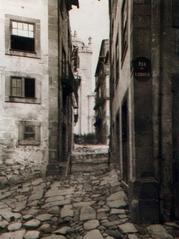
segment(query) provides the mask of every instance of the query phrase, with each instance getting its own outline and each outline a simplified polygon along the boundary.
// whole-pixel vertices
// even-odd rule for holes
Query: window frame
[[[21,99],[22,95],[22,91],[23,87],[22,78],[20,77],[11,77],[11,79],[10,86],[11,84],[10,89],[10,97],[18,97],[16,98],[20,97]],[[20,87],[13,87],[13,80],[20,80]],[[20,88],[21,94],[19,95],[16,94],[15,96],[13,93],[13,89],[18,89],[16,88]],[[17,84],[17,81],[16,82]]]
[[[41,30],[40,25],[40,20],[38,19],[29,18],[25,17],[18,16],[6,14],[5,17],[5,54],[8,55],[25,57],[36,58],[41,58],[41,41],[40,34]],[[34,51],[26,51],[14,49],[11,48],[11,44],[12,28],[12,23],[13,21],[18,22],[27,23],[25,24],[30,24],[34,25],[34,47],[35,47]]]
[[[19,74],[19,72],[6,72],[5,77],[5,102],[10,103],[19,103],[36,104],[41,104],[41,88],[42,76],[38,74],[30,74],[23,73]],[[34,96],[36,97],[25,97],[21,96],[23,97],[13,96],[12,94],[11,87],[11,79],[14,78],[21,78],[26,79],[24,78],[34,79],[34,85],[35,87],[34,92]],[[25,91],[25,85],[24,86],[23,85]],[[23,94],[26,94],[24,93],[26,92],[22,93]]]
[[[21,146],[40,146],[41,142],[41,123],[36,121],[20,121],[18,124],[18,145]],[[34,139],[25,139],[25,127],[33,127],[34,129]]]
[[[25,21],[16,20],[12,19],[10,19],[10,39],[11,37],[10,42],[11,40],[10,45],[10,50],[13,51],[17,51],[29,53],[36,53],[35,49],[36,49],[35,40],[35,33],[36,29],[34,21],[33,23]],[[31,50],[27,50],[19,49],[12,48],[12,44],[13,28],[13,22],[16,22],[17,24],[20,23],[30,25],[34,26],[33,27],[33,35],[32,39],[34,39],[34,44],[33,48],[34,48],[31,52]],[[24,36],[17,35],[17,36],[22,37]],[[30,36],[29,38],[31,39]],[[17,29],[18,31],[18,28]]]
[[[10,83],[10,98],[19,98],[32,99],[36,99],[36,79],[31,77],[25,77],[11,76]],[[12,83],[13,79],[20,79],[21,81],[21,96],[18,96],[12,95]],[[29,79],[34,80],[34,97],[27,97],[26,95],[25,88],[26,80]]]

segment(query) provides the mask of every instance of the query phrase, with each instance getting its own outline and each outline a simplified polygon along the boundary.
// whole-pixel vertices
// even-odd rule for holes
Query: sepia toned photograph
[[[179,0],[0,0],[0,239],[179,239]]]

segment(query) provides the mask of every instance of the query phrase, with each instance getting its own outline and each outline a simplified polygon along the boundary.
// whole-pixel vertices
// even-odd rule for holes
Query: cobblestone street
[[[108,239],[122,238],[129,239],[145,238],[170,239],[174,238],[162,226],[158,225],[148,227],[148,231],[144,227],[140,228],[131,223],[128,216],[128,206],[126,194],[122,190],[119,171],[112,169],[105,173],[94,174],[90,173],[76,174],[70,176],[64,180],[55,178],[38,179],[14,186],[0,191],[0,239],[36,239],[40,238],[47,239]]]

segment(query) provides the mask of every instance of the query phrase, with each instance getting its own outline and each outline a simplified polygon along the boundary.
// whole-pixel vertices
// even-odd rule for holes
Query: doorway
[[[123,179],[126,184],[128,184],[129,166],[129,161],[128,156],[129,158],[128,149],[129,151],[128,142],[129,142],[128,138],[128,106],[127,99],[125,99],[122,106],[122,162],[123,168],[122,166]]]
[[[173,97],[172,114],[172,118],[173,130],[172,128],[173,136],[173,162],[174,188],[174,209],[175,215],[178,219],[179,217],[179,176],[179,102],[179,83],[178,79],[173,79],[172,86]]]

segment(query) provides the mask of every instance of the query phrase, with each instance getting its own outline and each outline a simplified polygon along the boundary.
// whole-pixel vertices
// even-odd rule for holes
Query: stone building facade
[[[158,0],[130,0],[117,1],[109,1],[110,21],[110,57],[111,65],[110,84],[111,106],[111,161],[120,167],[124,184],[129,193],[131,202],[130,205],[132,218],[140,222],[157,222],[160,220],[168,220],[172,217],[179,217],[179,175],[178,152],[178,134],[179,124],[177,119],[179,110],[178,109],[179,69],[178,65],[179,51],[179,5],[178,1]]]
[[[76,31],[75,31],[73,37],[72,35],[72,40],[73,46],[77,48],[78,50],[79,61],[78,62],[77,73],[81,80],[80,86],[78,90],[78,119],[79,119],[74,128],[74,134],[79,135],[83,135],[87,134],[94,133],[94,110],[93,112],[94,104],[94,94],[92,91],[92,85],[93,87],[92,80],[93,80],[92,73],[92,46],[91,39],[89,36],[89,41],[87,45],[79,38],[78,37]]]
[[[110,99],[109,78],[109,41],[110,40],[106,39],[102,41],[102,42],[96,69],[95,76],[96,80],[95,85],[95,90],[96,94],[95,99],[95,108],[94,106],[95,112],[95,116],[96,120],[95,123],[96,135],[98,143],[107,144],[108,144],[109,140],[110,122],[110,110],[109,105]]]
[[[70,30],[68,12],[71,8],[71,4],[78,5],[78,1],[67,1],[47,0],[43,1],[37,0],[27,1],[23,0],[11,1],[0,0],[0,68],[0,172],[1,184],[13,182],[36,175],[45,175],[47,171],[52,174],[59,170],[59,161],[62,160],[62,154],[63,150],[61,146],[62,140],[62,127],[65,120],[63,115],[64,107],[62,100],[63,88],[62,82],[63,74],[63,69],[70,78],[71,42]],[[70,151],[71,144],[72,106],[70,101],[72,97],[68,97],[68,105],[64,105],[69,114],[69,121],[65,123],[70,125],[66,139]]]

